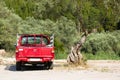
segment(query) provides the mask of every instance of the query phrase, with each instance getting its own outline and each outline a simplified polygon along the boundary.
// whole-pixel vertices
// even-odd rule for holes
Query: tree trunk
[[[77,8],[77,14],[76,12],[78,21],[77,26],[81,28],[81,32],[83,32],[84,33],[81,38],[79,42],[73,46],[72,45],[69,55],[68,53],[67,61],[69,64],[78,65],[83,65],[85,62],[83,57],[80,51],[80,49],[81,49],[83,44],[86,40],[88,33],[87,29],[83,21],[83,19],[81,15],[81,6],[78,5]]]
[[[79,65],[83,65],[84,64],[84,60],[82,59],[84,59],[80,51],[81,48],[84,42],[86,41],[87,33],[84,33],[81,38],[79,42],[73,46],[72,45],[71,50],[69,54],[68,53],[67,62],[70,64]]]

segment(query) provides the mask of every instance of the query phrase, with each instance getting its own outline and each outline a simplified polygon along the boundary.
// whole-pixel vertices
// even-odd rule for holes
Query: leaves
[[[54,32],[57,41],[56,42],[56,46],[59,42],[63,47],[68,49],[70,45],[71,45],[79,39],[82,32],[82,28],[89,29],[90,31],[93,29],[95,29],[99,31],[99,32],[106,31],[112,31],[118,29],[120,29],[119,27],[120,19],[120,1],[118,0],[94,0],[0,0],[0,45],[1,47],[0,48],[8,48],[9,45],[10,47],[16,40],[16,33],[30,33],[35,34],[33,33],[39,34],[43,33],[44,34],[53,34]],[[81,24],[80,20],[81,20],[83,24]],[[7,46],[3,46],[6,45],[8,45]]]

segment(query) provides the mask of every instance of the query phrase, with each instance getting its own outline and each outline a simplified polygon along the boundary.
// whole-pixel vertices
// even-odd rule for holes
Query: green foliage
[[[8,50],[13,49],[13,48],[12,44],[13,46],[15,39],[16,41],[16,36],[15,36],[17,32],[18,24],[21,20],[21,18],[15,14],[13,13],[9,10],[8,9],[8,8],[4,6],[6,5],[2,2],[0,2],[0,49],[3,48]]]
[[[92,29],[98,27],[99,27],[100,22],[99,24],[100,14],[100,10],[98,8],[94,7],[90,1],[86,2],[85,1],[82,5],[82,11],[81,9],[82,15],[81,13],[84,23],[84,27],[85,25],[88,29]],[[93,19],[93,17],[94,17],[94,18]]]
[[[6,4],[8,7],[9,8],[12,10],[17,14],[24,19],[27,17],[33,16],[33,15],[35,8],[34,0],[4,0]]]
[[[95,55],[94,58],[96,55],[99,60],[98,56],[101,58],[105,53],[105,56],[104,55],[103,59],[104,57],[106,58],[109,59],[110,58],[111,60],[113,56],[120,57],[120,41],[119,43],[120,39],[120,35],[119,37],[120,31],[116,31],[111,33],[110,32],[104,33],[106,32],[100,33],[94,33],[88,36],[87,40],[84,45],[82,49],[83,52],[89,55],[87,56],[90,57],[93,55]],[[109,57],[106,57],[105,57],[106,55],[107,56]],[[90,54],[87,53],[92,53]]]
[[[106,53],[102,51],[100,53],[99,51],[96,55],[90,54],[92,53],[86,54],[84,53],[83,55],[89,60],[120,60],[120,57],[117,55],[113,53],[109,54],[106,52]]]
[[[49,19],[56,22],[58,20],[63,16],[67,18],[68,19],[73,20],[77,25],[76,28],[79,29],[78,27],[80,27],[80,30],[83,25],[79,26],[77,24],[80,24],[79,23],[79,19],[81,19],[83,21],[84,27],[89,29],[98,28],[99,31],[104,31],[102,30],[108,31],[112,31],[117,29],[117,24],[120,20],[120,2],[117,0],[108,1],[94,0],[95,1],[91,0],[87,1],[88,0],[5,0],[5,2],[7,6],[21,17],[24,19],[26,19],[28,17],[34,17],[36,19],[45,19],[43,20]]]
[[[68,20],[66,17],[62,17],[56,22],[54,22],[48,19],[44,20],[39,20],[32,18],[28,17],[30,18],[26,18],[26,20],[25,20],[20,23],[19,22],[20,27],[18,27],[18,33],[22,34],[20,33],[30,34],[28,33],[32,34],[36,33],[37,34],[54,34],[55,36],[55,42],[56,52],[61,52],[62,50],[62,53],[66,52],[66,53],[68,52],[68,48],[74,43],[76,39],[72,38],[76,35],[77,35],[77,32],[75,26],[76,26],[74,22],[72,20]]]
[[[55,54],[55,59],[66,59],[68,55],[69,54],[67,54],[63,52],[58,52],[60,53]]]
[[[68,49],[70,49],[71,45],[78,41],[82,32],[82,28],[93,30],[91,29],[96,29],[99,31],[97,32],[102,32],[104,33],[98,33],[94,34],[94,33],[89,36],[88,39],[84,45],[85,46],[81,49],[86,53],[92,53],[101,56],[100,52],[103,53],[111,54],[120,55],[120,44],[119,39],[120,41],[119,31],[111,32],[113,33],[107,32],[106,33],[103,31],[113,31],[119,29],[120,24],[120,1],[118,0],[90,0],[0,0],[0,49],[5,48],[6,50],[10,50],[14,48],[13,44],[16,42],[16,35],[17,33],[24,34],[30,34],[28,33],[35,34],[33,33],[40,34],[54,34],[55,36],[56,55],[60,56],[65,55],[67,55],[64,53],[68,53]],[[82,23],[80,21],[81,19]]]

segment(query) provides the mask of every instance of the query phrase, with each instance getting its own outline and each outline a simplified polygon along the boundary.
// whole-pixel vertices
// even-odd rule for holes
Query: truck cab
[[[47,69],[51,69],[53,68],[54,52],[54,47],[53,38],[51,39],[52,38],[46,35],[40,34],[21,34],[23,35],[19,35],[17,38],[16,53],[16,70],[21,70],[21,67],[27,65],[25,64],[30,64],[34,66],[37,66],[39,64],[44,66],[42,67],[46,67]]]

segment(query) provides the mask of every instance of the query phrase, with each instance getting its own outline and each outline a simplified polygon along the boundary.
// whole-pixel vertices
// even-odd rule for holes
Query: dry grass
[[[9,52],[7,52],[3,55],[2,56],[6,58],[10,58],[9,57],[11,58],[14,57],[15,53],[16,52],[11,51]]]

